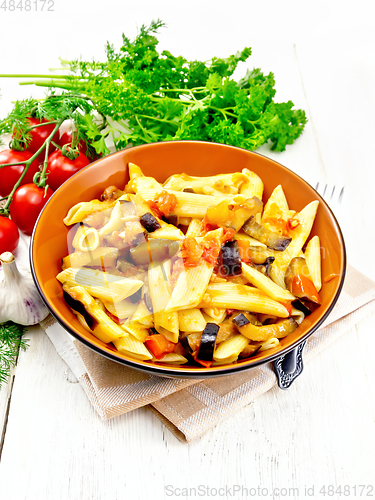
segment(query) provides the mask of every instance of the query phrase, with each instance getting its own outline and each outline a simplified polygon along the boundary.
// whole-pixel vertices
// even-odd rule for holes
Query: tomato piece
[[[198,363],[202,365],[203,367],[208,368],[212,366],[213,362],[214,361],[208,361],[202,360],[195,356],[194,355],[194,360]]]
[[[182,244],[181,253],[185,267],[193,267],[198,266],[200,262],[204,251],[202,247],[198,244],[195,238],[186,238]]]
[[[24,170],[25,166],[23,165],[16,165],[12,166],[4,167],[0,169],[0,196],[7,196],[12,190]],[[0,152],[0,165],[4,164],[21,162],[29,160],[33,155],[28,151],[19,151],[7,149]],[[39,171],[39,164],[37,160],[34,160],[29,167],[24,177],[21,182],[21,185],[32,182],[34,174]]]
[[[171,214],[174,210],[178,203],[178,201],[175,195],[164,191],[163,192],[159,194],[156,200],[155,200],[161,213],[165,216],[167,216]]]
[[[75,159],[72,160],[65,156],[63,154],[61,150],[57,150],[49,156],[47,169],[48,175],[47,181],[52,190],[56,190],[69,178],[75,173],[90,163],[87,157],[82,153]]]
[[[216,264],[219,254],[220,250],[220,246],[217,240],[216,239],[212,239],[207,242],[204,243],[203,249],[203,253],[202,258],[209,264],[213,266]]]
[[[160,359],[166,354],[174,351],[175,347],[175,344],[169,341],[161,334],[157,334],[146,337],[145,342],[148,348],[156,359]]]
[[[321,300],[319,295],[312,280],[311,280],[305,276],[299,275],[293,277],[291,288],[291,292],[297,296],[304,297],[309,297],[310,299],[318,304],[321,304]]]
[[[22,186],[17,189],[14,194],[13,199],[10,205],[10,212],[12,219],[20,229],[22,231],[26,234],[31,235],[36,221],[42,209],[50,197],[52,196],[53,192],[50,188],[47,188],[46,193],[44,188],[38,188],[35,184],[31,183]]]
[[[11,252],[13,253],[17,246],[19,241],[19,233],[18,229],[16,225],[13,221],[8,218],[4,216],[0,216],[0,254],[7,252]]]
[[[236,233],[235,229],[223,227],[223,235],[221,243],[223,244],[228,241],[232,241]]]
[[[206,214],[202,221],[202,227],[201,231],[204,233],[205,233],[218,228],[218,226],[210,223],[208,217],[207,219],[207,215]]]
[[[155,202],[151,200],[150,200],[146,202],[150,208],[154,216],[155,216],[160,219],[162,219],[163,215],[159,209],[158,204]]]
[[[292,306],[291,301],[279,301],[288,311],[290,317],[291,314]]]

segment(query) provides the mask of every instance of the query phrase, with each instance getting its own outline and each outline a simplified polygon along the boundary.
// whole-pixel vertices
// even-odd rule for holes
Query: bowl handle
[[[274,363],[274,369],[276,373],[278,381],[278,384],[281,389],[288,389],[295,379],[302,373],[303,369],[303,365],[302,352],[305,345],[307,341],[304,341],[291,351],[284,355],[279,357]]]

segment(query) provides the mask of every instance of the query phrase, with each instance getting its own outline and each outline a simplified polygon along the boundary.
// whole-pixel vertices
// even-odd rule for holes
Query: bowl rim
[[[85,169],[114,155],[122,154],[127,149],[142,148],[146,146],[170,143],[175,144],[181,143],[188,144],[201,144],[226,147],[241,150],[251,154],[259,156],[278,165],[292,174],[313,190],[319,200],[328,210],[334,221],[339,236],[343,259],[341,263],[342,272],[338,288],[328,308],[321,318],[299,339],[275,353],[271,354],[263,359],[250,361],[249,363],[233,364],[207,368],[192,367],[193,369],[184,369],[182,365],[173,369],[166,366],[151,364],[144,365],[128,358],[117,356],[115,352],[111,353],[102,349],[77,333],[68,323],[53,310],[38,281],[33,261],[34,240],[40,218],[58,190],[49,198],[40,213],[35,224],[30,241],[29,254],[31,273],[38,291],[51,314],[66,331],[93,351],[110,360],[133,369],[154,375],[171,378],[202,379],[236,374],[276,361],[295,349],[309,338],[324,322],[332,311],[338,300],[343,288],[347,269],[347,255],[345,242],[341,228],[331,208],[319,193],[302,177],[281,163],[258,152],[235,146],[213,142],[194,140],[181,140],[179,141],[170,141],[154,142],[140,145],[114,152],[87,165],[74,174],[62,184],[62,186]]]

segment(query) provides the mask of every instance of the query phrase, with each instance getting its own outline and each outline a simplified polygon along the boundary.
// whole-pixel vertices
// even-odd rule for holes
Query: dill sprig
[[[7,382],[11,368],[16,365],[20,349],[25,350],[28,346],[27,341],[23,340],[22,337],[26,331],[26,327],[12,322],[13,321],[9,321],[0,325],[0,389],[2,384]]]

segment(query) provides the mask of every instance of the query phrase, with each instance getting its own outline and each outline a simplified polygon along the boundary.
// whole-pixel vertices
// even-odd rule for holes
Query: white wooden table
[[[375,496],[375,317],[373,313],[307,366],[303,374],[287,392],[275,388],[191,444],[182,444],[145,408],[103,423],[39,326],[28,329],[29,349],[21,354],[9,383],[0,390],[0,500],[54,500],[199,498],[204,495],[225,498],[267,497],[278,498],[343,498],[346,484],[351,489],[346,498]],[[277,100],[290,100],[307,111],[309,121],[303,136],[284,153],[272,153],[265,147],[261,151],[303,176],[312,184],[319,180],[345,184],[344,208],[339,218],[346,240],[349,262],[375,280],[374,244],[375,182],[374,140],[375,136],[375,47],[373,5],[370,0],[350,4],[343,1],[285,2],[223,1],[156,2],[140,0],[137,5],[120,2],[54,0],[54,12],[0,12],[0,73],[41,73],[59,65],[57,57],[102,57],[105,40],[120,44],[122,30],[132,37],[136,27],[160,17],[170,26],[160,34],[161,46],[189,58],[206,60],[213,56],[226,56],[250,44],[254,53],[247,65],[276,73]],[[0,81],[1,96],[0,110],[3,117],[12,100],[31,94],[44,94],[41,90],[18,86],[16,81]],[[343,490],[330,495],[329,486]]]

